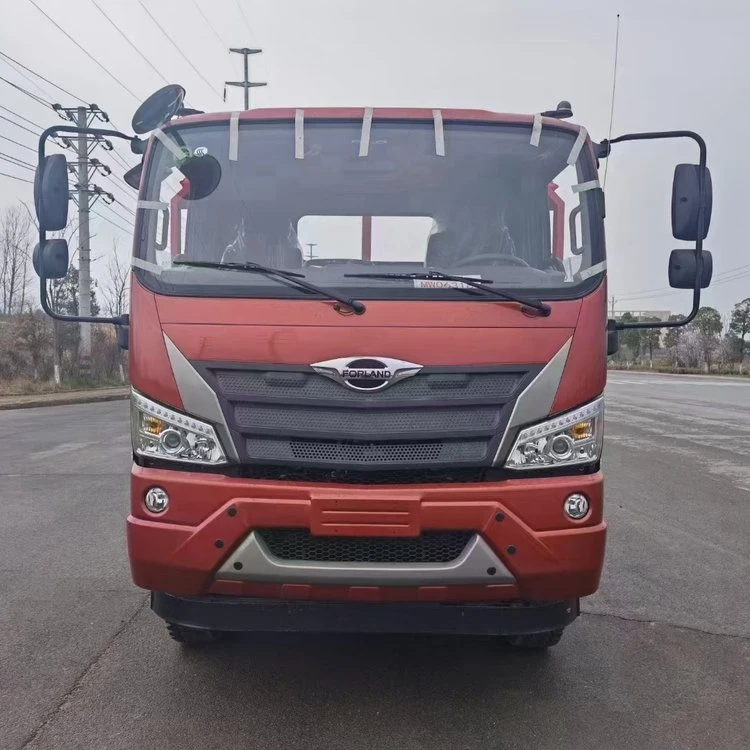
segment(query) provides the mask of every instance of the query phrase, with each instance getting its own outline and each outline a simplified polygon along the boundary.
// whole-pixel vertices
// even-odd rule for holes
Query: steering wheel
[[[524,267],[531,267],[524,259],[514,255],[506,254],[484,253],[482,254],[460,258],[453,261],[453,265],[457,267],[468,265],[473,265],[480,261],[490,265],[508,265]]]

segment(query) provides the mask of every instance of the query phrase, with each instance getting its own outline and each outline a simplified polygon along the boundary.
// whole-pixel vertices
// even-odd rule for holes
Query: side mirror
[[[181,107],[186,93],[183,87],[175,83],[161,88],[146,99],[138,108],[132,118],[132,129],[137,134],[145,134],[162,125],[172,119]]]
[[[668,270],[670,287],[679,289],[694,289],[698,270],[695,250],[687,248],[673,250],[670,255]],[[711,252],[703,250],[702,254],[703,264],[700,288],[707,288],[711,282],[713,266]]]
[[[41,249],[39,244],[36,245],[33,252],[32,260],[34,269],[38,276],[43,276],[48,279],[59,279],[63,278],[67,275],[69,262],[68,245],[66,239],[49,239]]]
[[[37,167],[34,183],[34,201],[36,214],[40,227],[47,231],[59,231],[66,227],[68,220],[69,194],[67,160],[63,154],[54,154],[45,157],[43,161]]]
[[[708,233],[712,210],[712,184],[710,172],[707,167],[702,168],[698,165],[690,164],[680,164],[675,167],[672,195],[672,227],[673,235],[676,239],[688,241],[696,241],[705,239]],[[701,181],[703,185],[703,193],[701,196]]]

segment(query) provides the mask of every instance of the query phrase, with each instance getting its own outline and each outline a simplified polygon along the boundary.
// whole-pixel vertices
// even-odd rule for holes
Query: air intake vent
[[[476,532],[470,531],[446,531],[426,532],[415,538],[314,536],[306,529],[264,529],[255,532],[261,541],[276,558],[291,561],[312,561],[316,562],[408,564],[419,563],[448,563],[458,558]]]

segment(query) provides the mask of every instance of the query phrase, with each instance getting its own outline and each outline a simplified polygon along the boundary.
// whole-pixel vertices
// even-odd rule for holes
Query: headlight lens
[[[209,424],[154,402],[133,390],[131,400],[131,421],[133,449],[137,455],[208,465],[226,464],[226,456],[213,427]]]
[[[600,459],[603,439],[604,398],[602,397],[573,411],[560,415],[542,423],[522,429],[505,464],[506,468],[519,470],[545,468],[592,463]]]

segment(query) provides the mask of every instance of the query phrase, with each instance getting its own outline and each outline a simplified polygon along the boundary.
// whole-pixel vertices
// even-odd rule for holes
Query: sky
[[[126,129],[139,102],[167,81],[185,85],[190,106],[219,111],[241,107],[241,90],[229,88],[227,104],[222,102],[224,80],[241,79],[241,58],[226,51],[229,46],[259,46],[265,51],[251,59],[251,78],[269,83],[251,92],[251,106],[407,106],[437,108],[460,107],[531,113],[551,108],[563,98],[572,102],[575,119],[598,141],[608,136],[617,14],[622,15],[612,135],[649,130],[692,129],[706,138],[714,189],[713,220],[705,247],[713,252],[715,281],[702,300],[727,315],[735,302],[750,296],[750,259],[744,226],[748,191],[747,122],[750,106],[747,52],[750,6],[731,0],[619,0],[377,0],[32,0],[1,0],[0,50],[79,97],[103,107],[118,126]],[[697,149],[687,140],[621,144],[612,151],[606,183],[609,292],[617,310],[689,310],[691,293],[668,288],[667,265],[670,250],[684,245],[670,236],[670,193],[674,164],[697,160]],[[103,278],[114,239],[119,237],[119,253],[128,253],[127,221],[134,203],[132,191],[119,181],[98,177],[97,182],[119,198],[113,209],[98,205],[92,218],[94,277]],[[0,113],[34,130],[58,121],[55,113],[0,80]],[[34,148],[35,136],[0,118],[0,153],[34,163],[34,153],[6,139]],[[0,76],[64,105],[78,103],[25,71],[42,89],[37,89],[0,57]],[[31,199],[31,185],[0,175],[0,208]],[[0,170],[29,179],[34,175],[23,167],[0,160]],[[97,8],[97,4],[158,70],[146,63]],[[91,60],[32,4],[36,4],[91,54]],[[102,151],[97,156],[121,174],[118,162]],[[121,159],[133,164],[136,160],[120,146]],[[173,41],[156,26],[149,12]]]

